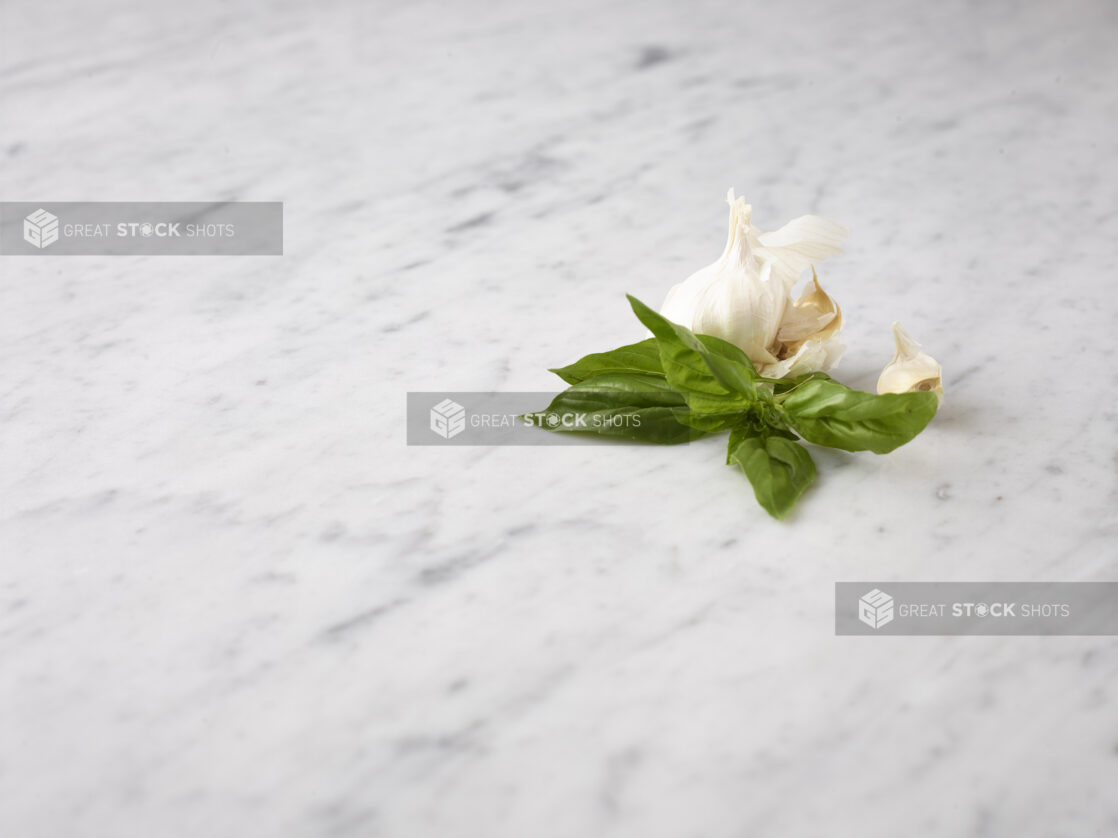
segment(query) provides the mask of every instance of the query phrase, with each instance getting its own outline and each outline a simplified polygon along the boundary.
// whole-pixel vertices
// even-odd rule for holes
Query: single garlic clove
[[[933,358],[919,348],[919,344],[905,332],[898,322],[894,322],[892,328],[896,346],[896,351],[893,359],[883,370],[877,382],[877,390],[878,394],[928,391],[936,393],[942,401],[943,393],[941,365]]]
[[[837,339],[842,325],[841,310],[822,288],[813,267],[811,284],[792,305],[787,307],[775,344],[769,348],[778,361],[762,365],[761,374],[772,378],[794,376],[818,370],[827,371],[835,365],[845,348]]]
[[[808,339],[823,340],[838,332],[842,325],[841,310],[831,297],[824,291],[819,283],[817,273],[812,268],[812,284],[785,312],[785,316],[776,338],[791,351],[797,351],[800,343]]]
[[[762,365],[758,370],[761,375],[768,378],[794,377],[803,374],[816,371],[827,371],[833,368],[838,362],[845,349],[844,345],[840,343],[837,335],[832,335],[822,340],[814,339],[803,341],[794,354],[778,362]]]

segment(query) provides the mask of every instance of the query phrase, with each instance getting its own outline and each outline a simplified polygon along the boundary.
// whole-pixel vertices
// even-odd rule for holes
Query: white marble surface
[[[284,258],[0,258],[0,835],[23,838],[351,836],[521,838],[757,836],[1112,836],[1118,834],[1118,646],[1112,638],[835,638],[831,600],[835,580],[1116,580],[1115,243],[1118,232],[1118,16],[1112,3],[600,3],[155,3],[7,2],[0,6],[0,196],[7,200],[285,200]],[[767,519],[715,440],[669,450],[622,446],[509,449],[405,448],[402,409],[406,390],[553,389],[546,367],[640,336],[622,293],[658,303],[669,286],[720,253],[728,185],[751,199],[762,228],[813,211],[851,226],[852,240],[823,276],[848,317],[842,379],[865,388],[891,354],[888,324],[897,317],[944,363],[948,398],[931,429],[890,457],[819,453],[821,478],[788,524]]]

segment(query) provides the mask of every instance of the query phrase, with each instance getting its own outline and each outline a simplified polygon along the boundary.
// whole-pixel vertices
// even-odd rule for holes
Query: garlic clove
[[[707,286],[699,296],[691,324],[692,332],[719,337],[739,347],[757,364],[777,360],[768,348],[774,343],[788,300],[782,285],[771,278],[771,267],[767,264],[762,267],[759,275],[742,271],[736,267],[725,270],[717,281]]]
[[[792,377],[814,371],[827,371],[836,366],[845,349],[844,345],[840,343],[837,335],[832,335],[822,340],[808,340],[803,342],[791,356],[773,363],[763,364],[758,370],[761,376],[771,378]]]
[[[842,326],[841,310],[831,297],[824,291],[819,283],[817,275],[813,267],[811,286],[804,291],[794,304],[786,309],[785,316],[776,338],[790,350],[794,351],[799,348],[799,343],[808,339],[822,340],[838,332]]]
[[[673,286],[668,292],[660,311],[663,316],[672,322],[691,327],[698,302],[708,291],[711,285],[719,280],[720,275],[717,263],[694,273],[685,280]]]
[[[934,392],[942,399],[943,393],[941,365],[933,358],[919,348],[920,344],[904,331],[898,322],[894,322],[892,328],[896,346],[896,351],[893,359],[883,370],[877,382],[877,390],[878,394],[927,391]]]
[[[773,349],[779,360],[774,364],[766,366],[765,377],[783,377],[818,370],[826,371],[835,365],[845,348],[836,337],[842,325],[841,308],[823,291],[813,267],[811,285],[785,312],[785,316],[777,335],[777,342]]]

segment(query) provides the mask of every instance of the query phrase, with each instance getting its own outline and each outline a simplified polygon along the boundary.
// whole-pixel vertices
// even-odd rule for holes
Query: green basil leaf
[[[744,410],[757,402],[756,372],[745,353],[724,341],[708,336],[702,341],[688,329],[666,319],[630,295],[629,301],[639,320],[653,332],[657,342],[663,369],[669,383],[683,395],[693,413],[727,413]]]
[[[822,380],[829,381],[833,380],[829,375],[821,371],[813,371],[813,372],[802,374],[794,378],[788,379],[780,379],[774,386],[774,392],[779,395],[787,392],[811,380]]]
[[[715,375],[721,380],[720,372],[726,369],[731,380],[725,384],[733,390],[735,384],[744,391],[752,391],[758,377],[754,365],[745,352],[735,345],[712,335],[692,333],[708,352],[704,357],[708,363],[713,359],[716,365],[711,367]],[[683,326],[679,327],[690,334]]]
[[[779,519],[785,516],[802,493],[815,479],[816,467],[808,451],[799,443],[781,431],[772,432],[744,426],[735,429],[730,433],[727,462],[740,466],[752,485],[757,501],[773,517]]]
[[[653,337],[636,343],[623,346],[606,352],[589,354],[570,365],[549,370],[570,384],[576,384],[594,376],[606,373],[625,372],[664,375],[657,339]],[[748,356],[737,347],[715,336],[696,334],[696,338],[710,350],[725,357],[734,359],[752,369]]]
[[[649,338],[640,342],[620,347],[607,352],[590,354],[567,366],[550,370],[569,384],[577,384],[595,376],[607,373],[636,373],[664,375],[657,343],[655,338]]]
[[[853,451],[869,450],[879,454],[887,453],[911,440],[931,421],[938,407],[938,398],[934,393],[922,392],[877,395],[853,390],[831,379],[813,379],[788,391],[780,402],[789,423],[805,440],[818,444]]]
[[[683,412],[677,415],[678,421],[706,434],[713,434],[734,428],[741,424],[743,413],[739,410],[732,410],[728,412],[698,412],[689,405],[685,405]]]
[[[534,425],[556,432],[587,434],[663,444],[685,443],[703,436],[703,432],[684,423],[689,411],[683,398],[662,376],[638,373],[605,373],[579,382],[558,395],[544,411],[526,416]]]

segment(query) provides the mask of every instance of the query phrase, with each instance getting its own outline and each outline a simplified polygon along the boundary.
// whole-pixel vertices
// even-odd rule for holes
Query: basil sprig
[[[776,519],[784,517],[816,476],[816,465],[800,440],[848,451],[889,452],[913,439],[933,419],[939,403],[934,392],[877,395],[854,390],[817,371],[791,379],[770,379],[760,376],[746,354],[736,346],[713,336],[695,334],[628,296],[633,311],[654,337],[606,352],[588,355],[568,366],[552,370],[571,386],[553,400],[544,413],[583,416],[578,422],[539,426],[556,432],[593,434],[661,444],[680,444],[711,433],[730,431],[726,463],[739,466],[750,481],[759,504]]]

